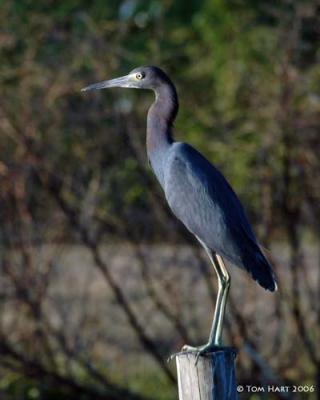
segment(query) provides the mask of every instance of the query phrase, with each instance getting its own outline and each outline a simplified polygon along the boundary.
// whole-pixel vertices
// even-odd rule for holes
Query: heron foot
[[[182,352],[189,352],[196,353],[196,358],[195,365],[197,365],[198,361],[200,356],[205,354],[221,350],[223,349],[223,346],[219,346],[209,342],[205,344],[204,345],[195,347],[187,345],[184,345],[182,348]]]
[[[181,350],[181,352],[178,352],[173,354],[168,358],[168,362],[174,359],[177,355],[187,353],[196,353],[196,358],[195,365],[197,365],[200,356],[205,354],[214,352],[224,350],[226,347],[213,344],[209,342],[204,345],[195,347],[187,345],[184,345]]]

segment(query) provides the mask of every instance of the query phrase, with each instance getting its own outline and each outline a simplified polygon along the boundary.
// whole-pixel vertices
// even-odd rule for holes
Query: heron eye
[[[140,72],[136,74],[136,78],[139,80],[142,80],[145,76],[146,75],[142,72]]]

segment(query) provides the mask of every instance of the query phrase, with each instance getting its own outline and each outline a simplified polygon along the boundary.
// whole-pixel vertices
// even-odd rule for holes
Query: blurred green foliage
[[[157,64],[166,70],[177,84],[180,99],[181,109],[176,125],[176,138],[194,144],[222,169],[244,201],[253,216],[258,215],[262,203],[261,182],[265,176],[272,176],[276,183],[281,163],[281,94],[283,90],[283,70],[288,62],[293,86],[290,100],[291,114],[298,113],[302,119],[315,114],[319,107],[316,92],[319,87],[318,46],[316,39],[316,27],[315,2],[230,1],[215,0],[182,2],[178,1],[75,1],[4,1],[1,10],[1,60],[0,73],[5,109],[14,118],[23,115],[23,129],[29,128],[46,159],[65,176],[76,175],[79,195],[97,171],[102,171],[101,178],[105,182],[100,191],[102,205],[110,210],[127,209],[131,216],[147,207],[144,183],[135,173],[136,156],[127,142],[131,141],[143,146],[146,111],[152,97],[141,94],[118,91],[84,96],[78,90],[88,83],[122,74],[140,64]],[[7,159],[12,159],[16,150],[11,141],[4,139],[0,149]]]
[[[269,233],[284,235],[283,230],[296,215],[296,209],[303,210],[301,228],[318,232],[316,218],[320,196],[318,188],[320,142],[318,129],[320,120],[319,9],[316,0],[299,1],[251,0],[164,0],[90,0],[2,0],[0,10],[0,73],[1,93],[0,116],[0,176],[4,170],[24,171],[28,210],[36,222],[35,236],[49,241],[57,232],[72,242],[74,237],[62,221],[54,201],[45,195],[32,171],[34,164],[42,171],[54,172],[62,183],[64,199],[95,227],[95,216],[111,225],[114,229],[103,233],[120,240],[127,237],[129,232],[136,241],[171,240],[172,226],[154,206],[163,202],[160,190],[148,168],[144,149],[146,112],[153,95],[134,91],[118,90],[84,95],[80,89],[90,83],[124,74],[139,65],[153,64],[163,68],[177,85],[180,107],[175,132],[177,140],[187,141],[196,147],[221,169],[238,193],[266,241],[273,240]],[[61,398],[50,388],[7,375],[0,382],[0,390],[5,387],[8,397],[26,399]],[[148,394],[159,382],[151,376],[136,383],[138,392]],[[0,211],[0,221],[3,226],[12,205],[9,197]],[[167,399],[172,395],[171,387],[154,398]]]

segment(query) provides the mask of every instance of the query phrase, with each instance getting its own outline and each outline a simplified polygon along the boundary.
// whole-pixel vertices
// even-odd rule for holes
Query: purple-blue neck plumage
[[[163,160],[166,154],[173,142],[172,131],[172,126],[178,111],[178,100],[176,90],[173,84],[169,80],[160,83],[154,90],[156,98],[148,112],[147,125],[147,139],[146,137],[147,154],[153,169],[160,182],[163,183]]]

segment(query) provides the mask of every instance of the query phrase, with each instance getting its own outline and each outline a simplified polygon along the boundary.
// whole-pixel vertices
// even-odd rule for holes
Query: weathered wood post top
[[[227,347],[201,356],[196,364],[196,353],[192,352],[181,352],[176,355],[176,361],[178,380],[179,400],[238,400],[235,370],[236,349]]]

